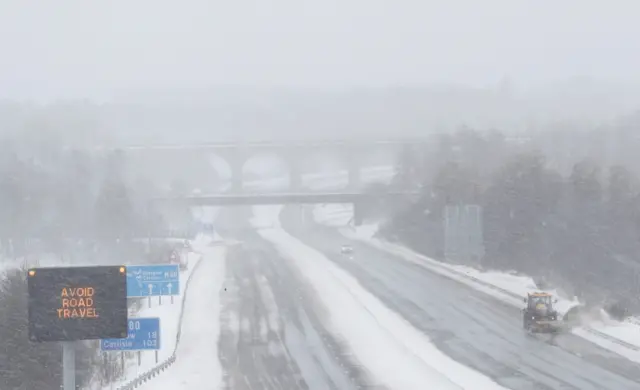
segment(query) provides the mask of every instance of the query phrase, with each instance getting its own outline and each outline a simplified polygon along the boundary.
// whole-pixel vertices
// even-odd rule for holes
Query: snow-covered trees
[[[517,143],[508,144],[496,133],[483,137],[477,133],[462,132],[452,136],[435,155],[451,157],[432,162],[438,167],[424,172],[425,193],[419,202],[392,218],[382,233],[405,242],[432,256],[442,257],[444,244],[442,211],[447,204],[476,204],[483,207],[483,230],[485,253],[482,266],[505,269],[515,269],[536,276],[552,277],[564,283],[563,287],[595,296],[609,294],[619,298],[629,296],[636,300],[640,289],[640,189],[636,175],[639,167],[615,165],[610,167],[583,155],[571,161],[569,171],[560,172],[549,163],[565,156],[545,154]],[[588,134],[576,134],[576,144],[584,141]],[[449,151],[455,149],[459,152],[454,157]],[[635,303],[640,311],[640,302]]]
[[[61,346],[57,343],[33,343],[28,340],[26,270],[14,267],[25,262],[15,262],[5,269],[3,262],[26,258],[34,259],[33,265],[43,256],[52,256],[75,265],[120,263],[125,259],[146,260],[144,253],[130,238],[145,234],[152,228],[162,229],[156,214],[148,206],[150,193],[127,182],[125,176],[126,162],[120,154],[93,155],[85,152],[64,150],[53,145],[38,145],[38,149],[16,148],[9,143],[0,143],[0,389],[58,389],[61,383]],[[118,367],[106,367],[98,350],[98,342],[77,342],[77,383],[82,385],[91,379],[111,372]]]

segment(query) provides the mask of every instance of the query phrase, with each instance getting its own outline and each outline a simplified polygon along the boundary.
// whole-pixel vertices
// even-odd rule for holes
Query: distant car
[[[352,255],[354,251],[352,246],[348,245],[342,245],[341,250],[341,254],[348,255]]]

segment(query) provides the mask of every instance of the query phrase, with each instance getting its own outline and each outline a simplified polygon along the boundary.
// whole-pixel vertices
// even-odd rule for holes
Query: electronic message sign
[[[29,338],[33,341],[68,341],[127,337],[127,303],[126,266],[95,266],[93,267],[70,267],[32,268],[28,270],[28,295]]]

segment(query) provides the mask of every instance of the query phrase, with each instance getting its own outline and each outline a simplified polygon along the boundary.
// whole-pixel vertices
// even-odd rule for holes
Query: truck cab
[[[545,332],[552,332],[556,327],[555,325],[558,320],[558,314],[553,305],[557,301],[551,294],[543,292],[536,292],[534,293],[529,293],[524,299],[526,306],[523,310],[523,328],[527,330],[536,332],[540,331]]]

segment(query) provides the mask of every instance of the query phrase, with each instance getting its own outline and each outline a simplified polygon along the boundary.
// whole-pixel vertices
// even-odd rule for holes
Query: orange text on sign
[[[92,287],[64,287],[61,292],[61,308],[57,309],[58,317],[63,319],[76,318],[97,318],[99,317],[94,306],[94,301],[95,289]]]

